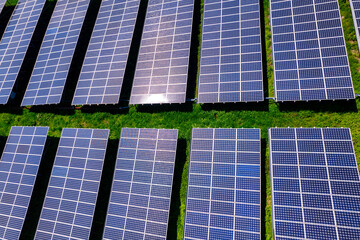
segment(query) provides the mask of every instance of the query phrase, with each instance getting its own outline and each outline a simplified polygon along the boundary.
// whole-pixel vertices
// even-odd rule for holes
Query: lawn
[[[202,106],[195,103],[186,104],[178,110],[164,106],[151,106],[147,107],[135,106],[122,110],[103,110],[99,107],[92,110],[68,110],[64,109],[49,111],[30,109],[15,109],[4,107],[0,108],[0,136],[7,137],[11,126],[50,126],[49,136],[59,138],[63,128],[105,128],[110,129],[110,138],[116,145],[119,138],[121,128],[127,127],[148,128],[172,128],[179,129],[179,139],[184,150],[178,155],[172,203],[169,235],[169,239],[182,239],[185,210],[188,172],[188,164],[190,148],[191,129],[195,127],[202,128],[260,128],[262,132],[263,196],[263,226],[262,233],[264,239],[272,239],[271,198],[268,140],[268,128],[275,127],[346,127],[351,129],[355,149],[358,161],[360,164],[360,132],[358,107],[360,107],[360,100],[351,101],[336,101],[292,103],[281,104],[270,100],[260,103],[242,104],[229,104],[209,106]],[[348,52],[355,91],[360,94],[360,57],[349,2],[344,0],[339,0]],[[266,50],[263,55],[266,62],[265,95],[269,97],[274,97],[273,80],[270,25],[268,0],[263,0],[264,21],[262,26]],[[101,235],[93,232],[91,236],[95,238]],[[100,228],[103,221],[94,222]],[[115,161],[115,154],[110,161]],[[102,186],[107,182],[103,181]],[[190,90],[195,92],[195,88]],[[113,169],[113,164],[109,164]]]

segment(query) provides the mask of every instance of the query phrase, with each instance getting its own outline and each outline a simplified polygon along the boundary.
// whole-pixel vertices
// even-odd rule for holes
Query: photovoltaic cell
[[[48,132],[48,127],[12,127],[6,143],[5,148],[0,161],[0,239],[19,239],[20,234],[24,223],[35,182],[36,177],[41,160]]]
[[[72,104],[77,105],[104,104],[115,104],[119,102],[120,95],[126,66],[140,2],[140,0],[106,0],[102,1],[98,16],[86,55]]]
[[[352,142],[350,130],[346,128],[273,128],[269,130],[272,201],[274,235],[276,239],[357,239],[360,235],[360,178]]]
[[[200,68],[198,98],[198,103],[238,102],[259,101],[263,101],[263,82],[261,44],[260,17],[260,9],[259,0],[235,1],[209,0],[205,0],[204,7]]]
[[[0,104],[5,104],[7,103],[13,88],[14,84],[19,72],[32,37],[44,5],[47,0],[19,0],[11,17],[0,42]]]
[[[192,134],[186,209],[184,239],[261,239],[261,156],[260,129],[193,129]]]
[[[71,129],[65,128],[62,133],[50,179],[35,237],[35,239],[89,239],[90,230],[91,228],[103,165],[109,133],[109,130],[103,129]]]
[[[178,130],[156,129],[144,129],[126,128],[122,129],[119,146],[115,172],[103,239],[166,239],[167,233],[173,178],[177,141]]]
[[[83,24],[90,0],[81,0],[77,1],[67,0],[58,0],[56,5],[44,38],[33,72],[21,106],[32,105],[55,104],[60,103],[63,91],[71,63]]]
[[[275,91],[275,96],[277,101],[289,101],[339,99],[354,99],[354,93],[342,26],[338,2],[337,0],[270,0],[274,67]]]
[[[130,100],[130,104],[185,103],[189,60],[194,0],[149,0],[142,38]]]
[[[360,28],[359,30],[360,24],[360,0],[349,0],[352,11],[353,19],[355,27],[355,30],[358,41],[359,47],[360,45]]]

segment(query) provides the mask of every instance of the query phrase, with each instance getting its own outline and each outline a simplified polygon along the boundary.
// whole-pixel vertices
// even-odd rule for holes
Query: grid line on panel
[[[277,101],[298,101],[336,99],[354,99],[354,93],[347,53],[345,45],[344,34],[340,14],[339,5],[337,1],[318,2],[314,0],[296,2],[292,1],[270,1],[270,9],[272,26],[272,37],[274,48],[273,52],[274,64],[274,82],[276,90],[275,93]]]
[[[0,162],[0,168],[3,170],[0,174],[0,235],[1,239],[17,239],[20,235],[25,218],[35,182],[46,140],[48,129],[48,127],[12,127],[5,146]],[[30,152],[36,152],[37,154],[30,155]]]
[[[235,3],[229,1],[205,2],[205,8],[203,17],[202,44],[200,66],[198,98],[200,103],[233,102],[246,102],[263,101],[263,95],[262,58],[261,52],[260,7],[258,0]]]
[[[0,42],[0,54],[1,58],[0,71],[0,104],[6,104],[10,97],[14,85],[30,43],[32,37],[43,7],[45,3],[45,0],[20,0],[16,6],[7,26]]]
[[[135,74],[130,100],[130,104],[146,104],[169,103],[184,103],[185,101],[191,37],[193,12],[193,0],[165,1],[150,0],[148,5],[140,49]]]
[[[120,238],[125,239],[145,239],[155,236],[160,239],[166,239],[170,203],[173,173],[177,139],[177,130],[124,128],[121,132],[116,165],[112,188],[103,238],[108,239]],[[162,148],[162,152],[157,150]]]
[[[73,57],[90,1],[90,0],[71,1],[67,0],[59,0],[56,5],[42,43],[36,63],[21,105],[23,106],[30,105],[35,105],[56,104],[60,103],[65,84]]]
[[[192,132],[192,137],[190,157],[188,190],[186,208],[184,238],[195,239],[260,239],[261,232],[260,227],[261,204],[260,193],[261,189],[260,182],[260,133],[259,129],[200,129],[194,128]],[[249,148],[258,149],[253,152],[248,152]]]
[[[136,0],[126,0],[123,7],[119,7],[124,2],[116,0],[102,1],[97,20],[84,62],[75,94],[72,105],[87,104],[114,104],[118,103],[123,82],[124,75],[129,52],[136,21],[140,1]]]
[[[359,221],[360,213],[359,204],[360,180],[350,130],[341,128],[280,128],[269,129],[271,182],[273,202],[272,206],[275,237],[289,238],[314,239],[322,238],[333,239],[349,239],[356,238],[359,234],[360,228],[355,222]],[[297,152],[293,151],[296,146]],[[293,165],[296,161],[298,166]]]
[[[89,237],[99,186],[109,133],[109,130],[93,129],[71,129],[65,128],[62,133],[49,183],[35,237],[35,239],[49,239],[59,237],[65,237],[75,239],[85,239]]]

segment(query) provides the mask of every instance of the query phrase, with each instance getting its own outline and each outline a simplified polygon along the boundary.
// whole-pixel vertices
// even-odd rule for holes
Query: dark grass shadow
[[[269,104],[268,100],[266,100],[261,102],[235,103],[223,103],[205,104],[201,104],[201,106],[202,110],[207,111],[215,110],[220,111],[230,112],[231,111],[265,111],[265,112],[269,111]]]
[[[21,234],[19,239],[23,240],[34,239],[36,232],[37,227],[42,209],[50,177],[58,145],[60,138],[48,137],[45,146],[44,151],[39,168],[34,187],[31,199],[29,205],[24,224],[22,229]]]
[[[10,97],[7,106],[17,108],[20,106],[26,90],[38,55],[45,33],[51,17],[56,4],[55,2],[46,1],[42,11],[30,42],[20,70],[15,82],[12,93]]]
[[[283,112],[291,112],[296,111],[307,110],[317,112],[335,112],[339,113],[354,112],[358,112],[356,101],[357,100],[337,100],[335,101],[328,100],[324,101],[313,101],[305,102],[307,101],[289,102],[280,102],[278,103],[279,107],[279,110]]]
[[[265,15],[264,4],[260,3],[260,23],[261,29],[260,27],[261,33],[261,41],[262,55],[262,59],[263,79],[263,90],[264,98],[270,97],[269,96],[269,85],[268,81],[269,81],[267,74],[268,69],[267,64],[266,44],[266,42],[265,35],[266,37],[265,30]]]
[[[266,239],[266,224],[265,220],[266,216],[266,203],[267,193],[266,189],[267,185],[266,170],[265,172],[267,162],[266,161],[267,140],[266,138],[265,138],[261,138],[261,219],[261,239]]]
[[[98,14],[101,4],[101,0],[91,0],[89,4],[87,12],[85,16],[83,24],[78,40],[69,70],[64,89],[61,101],[59,106],[71,106],[72,101],[78,81],[81,71],[82,67],[88,47]]]
[[[7,139],[7,137],[5,136],[0,136],[0,155],[1,157],[3,152]]]
[[[80,108],[78,109],[80,109],[82,113],[91,113],[104,112],[112,114],[126,114],[129,112],[129,108],[126,103],[121,105],[119,104],[115,104],[113,105],[90,105],[92,106],[85,105]]]
[[[177,239],[177,231],[178,233],[177,225],[178,219],[180,215],[180,207],[181,203],[180,194],[182,176],[184,167],[186,160],[186,155],[187,143],[185,139],[180,138],[178,141],[177,148],[175,166],[173,180],[172,192],[171,197],[170,212],[169,217],[167,237],[168,240]]]
[[[28,108],[31,111],[29,112],[42,113],[52,113],[58,115],[73,115],[75,112],[75,108],[71,106],[64,106],[48,105],[45,105],[41,106],[32,106]]]
[[[192,112],[193,108],[193,102],[185,102],[187,103],[177,104],[163,104],[143,105],[137,105],[137,110],[138,112],[153,113],[170,112],[172,111],[183,112]]]
[[[134,30],[134,32],[130,48],[127,63],[125,70],[120,99],[129,100],[131,95],[132,88],[136,67],[139,52],[145,20],[148,2],[148,0],[141,0],[139,7],[138,14]]]
[[[117,154],[119,139],[115,140],[109,140],[108,142],[106,154],[104,162],[101,180],[94,215],[89,239],[94,240],[98,240],[102,239],[106,218],[108,206],[109,202],[113,179]]]

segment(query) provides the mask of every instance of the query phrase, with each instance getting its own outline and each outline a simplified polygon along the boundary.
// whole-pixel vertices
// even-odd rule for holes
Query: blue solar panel
[[[358,41],[359,49],[360,49],[360,15],[360,0],[350,0],[350,4],[352,11],[353,19],[355,27],[355,30]]]
[[[271,128],[269,132],[272,199],[274,235],[276,239],[357,239],[360,235],[360,178],[351,137],[350,130],[341,128]]]
[[[259,0],[237,1],[205,0],[204,7],[200,68],[198,98],[199,103],[240,102],[263,101],[263,82],[261,44],[260,17],[260,9]]]
[[[140,0],[105,0],[102,1],[98,16],[84,62],[75,94],[72,104],[75,105],[98,104],[115,104],[119,102],[120,94],[131,43],[135,26]]]
[[[19,0],[19,1],[7,26],[3,36],[0,42],[0,104],[5,104],[7,103],[13,88],[16,79],[18,75],[27,50],[35,29],[43,7],[46,1],[44,0]]]
[[[89,4],[90,0],[80,0],[76,1],[68,0],[58,0],[48,27],[28,86],[21,106],[33,105],[56,104],[60,102],[67,77],[72,60],[83,23]]]
[[[166,239],[167,233],[170,204],[176,151],[178,130],[156,129],[144,129],[127,128],[122,129],[119,146],[115,172],[103,239]]]
[[[48,132],[48,127],[12,127],[6,143],[5,148],[0,161],[0,239],[7,239],[11,240],[19,238],[22,229],[34,186],[36,177],[42,156]]]
[[[109,133],[109,130],[97,129],[63,129],[49,183],[36,233],[35,239],[89,239],[89,236],[92,223],[102,170]]]
[[[184,238],[187,239],[261,239],[261,156],[260,129],[193,129],[192,134],[191,153],[190,157],[188,186]]]
[[[130,104],[177,103],[184,103],[186,99],[186,88],[187,84],[191,37],[194,0],[169,0],[165,1],[157,0],[149,0],[142,38],[130,100]]]
[[[354,99],[354,93],[342,26],[338,2],[337,0],[291,0],[284,1],[270,0],[274,66],[275,96],[277,101],[290,101],[340,99]]]
[[[0,12],[1,12],[5,5],[7,1],[8,0],[0,0]]]

